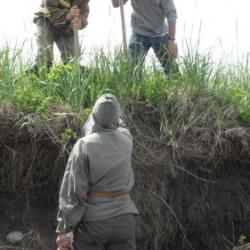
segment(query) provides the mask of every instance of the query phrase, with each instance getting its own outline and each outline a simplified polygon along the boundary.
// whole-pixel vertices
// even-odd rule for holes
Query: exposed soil
[[[241,234],[246,236],[245,241],[249,241],[250,233],[250,129],[233,126],[223,131],[204,127],[200,124],[181,130],[173,136],[166,136],[163,127],[159,122],[160,116],[154,107],[146,103],[140,103],[135,108],[128,107],[126,121],[129,126],[134,137],[133,165],[136,177],[136,185],[132,194],[135,201],[141,213],[138,219],[137,237],[139,250],[186,250],[190,249],[205,250],[223,250],[231,249],[237,244]],[[62,177],[70,148],[75,140],[69,140],[65,148],[60,142],[60,134],[67,128],[72,128],[80,137],[81,129],[81,123],[74,114],[61,114],[45,121],[34,115],[25,115],[11,108],[7,107],[0,111],[0,186],[1,190],[0,203],[0,247],[9,243],[4,241],[6,236],[10,231],[20,231],[26,233],[25,240],[17,249],[57,249],[54,243],[55,235],[57,198],[60,181]]]

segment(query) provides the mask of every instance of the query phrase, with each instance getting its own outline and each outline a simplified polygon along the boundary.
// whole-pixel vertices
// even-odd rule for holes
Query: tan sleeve
[[[67,9],[63,9],[59,7],[58,0],[46,0],[45,3],[46,8],[47,8],[49,13],[49,17],[48,17],[50,21],[53,25],[58,25],[56,24],[64,23],[67,15],[68,11]]]
[[[163,0],[162,3],[163,8],[168,21],[169,22],[174,23],[175,25],[177,17],[177,13],[175,4],[173,0]]]

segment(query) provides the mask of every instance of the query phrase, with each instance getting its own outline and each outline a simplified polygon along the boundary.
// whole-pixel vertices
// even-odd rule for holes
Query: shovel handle
[[[124,50],[127,51],[127,41],[126,28],[125,15],[124,8],[124,4],[123,0],[119,0],[120,11],[121,17],[122,28],[123,42]]]

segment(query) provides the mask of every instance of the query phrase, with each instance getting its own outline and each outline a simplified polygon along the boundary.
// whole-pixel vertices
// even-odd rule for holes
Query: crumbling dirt
[[[249,128],[231,127],[222,131],[204,127],[199,124],[182,130],[171,136],[165,134],[164,127],[160,122],[160,116],[156,108],[147,103],[140,103],[132,108],[128,105],[125,119],[130,128],[134,138],[133,166],[135,171],[136,183],[132,195],[141,213],[138,218],[137,237],[139,250],[223,250],[231,249],[237,244],[241,235],[246,235],[246,241],[250,240],[250,132]],[[0,239],[5,237],[11,230],[19,230],[26,234],[25,242],[19,247],[27,249],[55,249],[54,238],[55,240],[56,213],[58,190],[70,148],[76,140],[70,139],[65,146],[60,141],[60,134],[67,128],[72,128],[79,138],[81,131],[81,123],[75,114],[58,114],[49,119],[44,120],[33,114],[26,115],[8,107],[0,111],[0,186],[1,190],[0,205]]]

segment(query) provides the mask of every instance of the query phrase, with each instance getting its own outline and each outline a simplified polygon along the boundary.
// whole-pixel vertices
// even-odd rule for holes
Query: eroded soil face
[[[31,208],[28,212],[23,197],[18,200],[6,201],[1,200],[2,208],[0,222],[0,235],[1,239],[0,244],[1,247],[6,246],[16,246],[12,249],[42,250],[51,249],[56,249],[55,239],[56,237],[55,231],[56,221],[56,213],[54,207],[44,206],[40,206],[35,208]],[[8,242],[6,239],[7,235],[14,231],[20,232],[24,235],[23,240],[15,243]],[[36,206],[36,203],[31,206]]]
[[[206,128],[195,127],[173,137],[166,136],[163,132],[157,112],[149,105],[142,105],[137,107],[126,121],[134,138],[133,166],[135,172],[136,184],[132,195],[141,213],[138,218],[137,235],[139,250],[186,250],[190,249],[205,250],[222,250],[232,249],[233,245],[237,245],[241,235],[245,235],[249,242],[250,225],[250,130],[224,132],[219,134]],[[39,121],[39,127],[35,126],[37,117],[28,117],[33,119],[33,123],[22,114],[1,111],[0,116],[0,184],[1,191],[0,202],[0,246],[8,244],[5,240],[7,234],[12,231],[20,231],[25,234],[24,241],[15,249],[56,249],[55,240],[56,214],[58,191],[70,148],[74,141],[68,142],[66,150],[57,139],[65,128],[71,128],[80,136],[81,125],[75,119],[66,115],[47,121]]]

